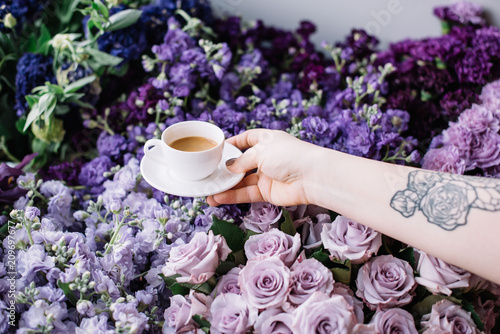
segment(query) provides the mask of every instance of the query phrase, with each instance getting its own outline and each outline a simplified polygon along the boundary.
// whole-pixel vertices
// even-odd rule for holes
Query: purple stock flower
[[[114,164],[108,156],[104,155],[98,157],[87,163],[82,167],[78,177],[80,184],[90,187],[96,187],[101,185],[107,178],[103,175],[105,171],[109,171]]]
[[[135,332],[139,333],[144,330],[148,320],[148,317],[143,313],[137,310],[138,303],[137,299],[127,303],[116,303],[112,305],[111,309],[113,318],[117,327],[125,329],[126,328],[130,328],[129,331],[133,333]]]
[[[27,207],[24,214],[25,218],[31,221],[32,221],[40,215],[40,210],[36,207]]]
[[[117,134],[113,135],[110,135],[105,132],[102,132],[98,139],[97,144],[97,148],[100,154],[101,155],[105,155],[114,158],[127,149],[127,145],[126,140],[123,136]]]

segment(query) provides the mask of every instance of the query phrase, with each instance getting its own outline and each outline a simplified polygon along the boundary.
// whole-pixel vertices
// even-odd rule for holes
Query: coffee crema
[[[177,150],[188,152],[196,152],[208,150],[217,146],[216,142],[210,139],[204,137],[198,136],[189,136],[191,137],[186,137],[175,140],[167,145]]]

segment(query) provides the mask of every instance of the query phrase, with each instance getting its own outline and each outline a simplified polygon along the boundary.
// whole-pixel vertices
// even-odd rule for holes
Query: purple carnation
[[[483,25],[485,24],[485,20],[482,16],[483,12],[483,8],[479,4],[475,4],[471,2],[464,1],[460,1],[448,6],[436,7],[434,10],[434,14],[440,19],[454,23],[462,24]]]
[[[432,170],[451,173],[458,174],[463,174],[465,170],[465,161],[461,155],[457,147],[451,145],[447,146],[428,150],[423,159],[422,164],[422,168]]]
[[[490,71],[493,65],[492,65],[490,57],[484,50],[478,49],[473,49],[465,52],[463,56],[459,58],[455,64],[455,70],[458,77],[460,83],[485,84],[490,74]]]

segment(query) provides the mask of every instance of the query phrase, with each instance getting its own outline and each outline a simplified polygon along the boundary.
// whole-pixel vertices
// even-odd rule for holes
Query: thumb
[[[258,153],[254,146],[244,152],[241,156],[234,160],[231,159],[226,162],[226,166],[228,170],[236,174],[243,173],[258,167]]]

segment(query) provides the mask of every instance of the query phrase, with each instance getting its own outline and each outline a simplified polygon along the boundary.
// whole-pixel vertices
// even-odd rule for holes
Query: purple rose
[[[391,255],[381,255],[371,259],[360,268],[356,281],[357,288],[356,295],[363,299],[366,304],[371,310],[380,309],[385,309],[405,305],[411,302],[413,298],[412,294],[415,287],[415,281],[412,268],[409,263]]]
[[[303,248],[308,249],[313,249],[318,247],[322,245],[321,236],[321,232],[324,224],[330,224],[331,222],[330,214],[320,213],[316,215],[316,219],[314,220],[309,217],[305,217],[300,219],[294,220],[294,225],[296,229],[302,228],[301,233],[302,244]]]
[[[170,297],[170,305],[164,312],[164,318],[165,320],[163,328],[163,333],[173,333],[186,332],[190,330],[195,330],[198,326],[194,320],[192,320],[192,309],[191,304],[184,296],[180,295],[175,295],[172,297]]]
[[[417,271],[420,275],[415,278],[416,282],[421,285],[427,287],[428,290],[435,294],[440,293],[450,296],[453,293],[451,289],[462,288],[468,288],[471,274],[465,270],[449,264],[422,251],[416,250],[418,257]]]
[[[247,216],[243,217],[243,223],[246,228],[255,232],[259,233],[268,231],[272,228],[276,228],[278,226],[278,222],[281,217],[282,213],[281,209],[274,205],[269,203],[252,203],[249,212]]]
[[[443,333],[477,333],[477,329],[471,317],[470,313],[461,308],[461,307],[446,299],[443,299],[433,305],[432,308],[431,313],[424,315],[421,320],[421,327],[425,329],[424,334]]]
[[[287,302],[283,307],[286,311],[290,312],[298,306],[306,301],[314,292],[319,291],[323,292],[328,295],[333,291],[333,281],[334,283],[332,272],[320,262],[314,258],[310,258],[294,264],[291,269],[291,287]]]
[[[309,333],[342,333],[349,334],[357,322],[352,308],[342,296],[335,295],[331,296],[321,292],[315,292],[309,299],[295,310],[295,318],[293,324],[294,333],[308,334]]]
[[[290,271],[278,257],[274,256],[275,257],[263,258],[258,257],[248,261],[246,266],[240,271],[238,282],[243,296],[251,307],[258,309],[263,309],[281,306],[287,298],[290,288]]]
[[[300,247],[300,235],[296,233],[293,237],[277,229],[272,229],[268,232],[250,236],[244,246],[245,254],[249,260],[259,256],[262,257],[267,257],[278,256],[287,266],[291,266],[295,261],[298,252]]]
[[[217,296],[214,300],[211,306],[211,324],[210,333],[216,334],[223,333],[246,333],[255,322],[257,317],[257,309],[251,307],[241,295],[231,293],[228,293]]]
[[[338,259],[342,261],[349,260],[353,263],[361,263],[367,261],[372,255],[377,253],[382,243],[382,238],[381,234],[370,228],[356,222],[346,217],[340,215],[330,224],[324,224],[321,234],[321,239],[325,248],[329,250],[331,259]]]
[[[392,308],[394,309],[382,310],[377,310],[377,311],[370,321],[370,324],[374,324],[374,328],[376,333],[398,333],[413,334],[417,334],[418,332],[415,326],[414,320],[411,314],[407,311],[403,309],[399,308]]]
[[[258,317],[256,322],[254,326],[254,334],[271,334],[275,333],[284,334],[293,334],[292,326],[294,317],[291,313],[285,313],[280,309],[274,309],[264,310]]]
[[[344,284],[345,283],[335,282],[333,286],[333,295],[339,295],[345,298],[345,299],[350,306],[353,307],[353,311],[355,315],[358,322],[361,323],[364,321],[363,302],[358,299],[354,296],[354,292],[350,288],[350,287]]]
[[[228,293],[241,294],[240,288],[238,284],[238,278],[241,268],[237,267],[231,268],[231,270],[221,277],[219,279],[211,295],[213,296],[217,296],[221,294]]]
[[[177,282],[186,282],[194,284],[203,283],[213,276],[220,260],[225,260],[231,251],[223,237],[219,235],[214,236],[213,232],[209,230],[208,234],[201,232],[196,233],[189,243],[177,246],[170,251],[168,260],[162,270],[162,272],[166,277],[178,274],[182,276],[177,278]]]

